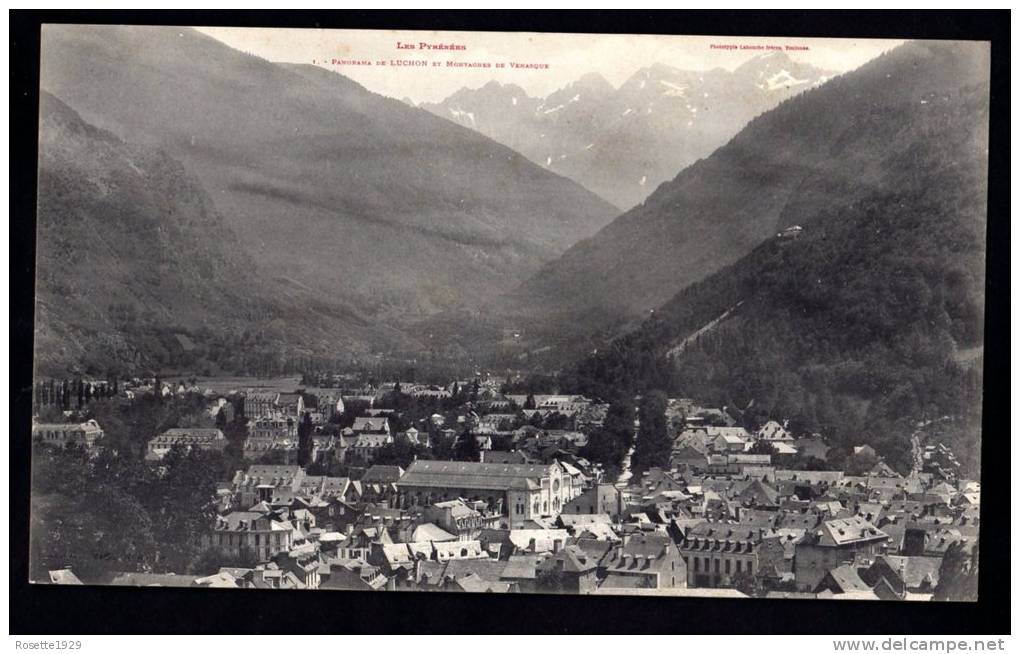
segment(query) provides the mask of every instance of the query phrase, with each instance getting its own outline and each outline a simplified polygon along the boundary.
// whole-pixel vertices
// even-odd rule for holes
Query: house
[[[432,541],[433,554],[432,558],[438,562],[445,562],[457,559],[488,559],[489,557],[482,548],[480,541],[459,541],[455,540],[443,542],[437,541]]]
[[[423,506],[459,498],[475,501],[483,500],[490,509],[503,515],[508,526],[519,527],[538,516],[554,516],[560,513],[564,504],[573,498],[573,486],[560,465],[539,465],[507,464],[451,461],[436,461],[419,459],[413,462],[397,484],[403,507]]]
[[[798,590],[815,591],[827,571],[845,564],[871,563],[889,541],[888,535],[860,516],[824,521],[797,545],[794,563],[795,582]]]
[[[355,434],[369,434],[390,436],[390,429],[388,419],[384,416],[377,417],[356,417],[351,428]]]
[[[688,531],[686,538],[680,545],[680,552],[686,565],[688,586],[697,587],[730,586],[737,575],[744,574],[753,575],[757,573],[758,560],[757,553],[765,528],[735,524],[712,522],[705,522]]]
[[[779,509],[779,494],[776,489],[758,479],[753,479],[746,482],[739,482],[731,491],[731,498],[745,507],[759,507],[769,509]]]
[[[318,589],[321,580],[320,573],[320,561],[318,552],[313,545],[305,545],[286,552],[282,552],[273,557],[273,560],[281,570],[293,573],[306,589]]]
[[[555,588],[539,585],[539,590],[557,591],[573,594],[588,594],[594,592],[598,585],[597,571],[598,567],[598,559],[576,545],[569,545],[546,558],[540,560],[536,567],[538,579],[556,579]]]
[[[356,465],[370,465],[375,459],[380,449],[393,443],[393,438],[387,433],[363,433],[356,436],[353,442],[346,450],[346,458],[348,463]]]
[[[874,448],[869,445],[865,444],[866,445],[854,446],[853,449],[853,456],[857,456],[871,458],[877,458],[877,453]]]
[[[401,571],[411,571],[418,560],[428,560],[432,553],[431,543],[397,543],[393,544],[382,544],[374,545],[369,555],[369,562],[380,567],[386,574],[393,575]]]
[[[171,428],[148,441],[145,459],[149,461],[160,461],[174,446],[180,446],[190,451],[192,448],[210,451],[223,451],[227,445],[227,440],[221,430],[213,428]]]
[[[225,555],[233,557],[240,561],[250,557],[258,561],[267,561],[280,553],[289,551],[293,545],[294,531],[291,525],[285,522],[276,514],[267,510],[263,504],[259,511],[236,511],[217,517],[212,530],[204,536],[204,547],[215,549]]]
[[[709,440],[710,446],[715,452],[743,452],[746,448],[747,444],[750,440],[749,435],[746,430],[741,427],[726,427],[708,426],[704,429]]]
[[[256,441],[274,441],[282,439],[297,437],[297,420],[282,417],[268,416],[248,421],[248,439]]]
[[[270,461],[274,463],[285,465],[296,465],[298,461],[298,455],[299,445],[296,439],[285,438],[273,441],[246,439],[243,445],[242,452],[243,459],[255,461]]]
[[[561,513],[566,514],[585,514],[589,515],[604,514],[614,520],[624,513],[625,504],[622,492],[612,484],[597,484],[564,504]]]
[[[396,483],[404,473],[404,469],[396,465],[372,465],[362,476],[360,481],[364,484],[378,483],[387,484]]]
[[[612,520],[608,514],[572,514],[564,513],[557,517],[557,524],[568,530],[571,535],[576,538],[590,538],[598,540],[606,540],[619,541],[620,537],[614,532]]]
[[[861,593],[866,594],[871,592],[872,587],[860,577],[858,569],[846,563],[825,572],[814,591],[816,593],[821,593],[827,591],[833,594]]]
[[[793,578],[793,564],[796,551],[796,545],[802,541],[807,534],[807,530],[801,529],[780,528],[770,530],[764,533],[757,550],[758,566],[757,575],[777,582]]]
[[[507,559],[500,574],[500,580],[515,584],[518,589],[523,592],[540,592],[539,583],[539,567],[548,555],[542,554],[513,554]]]
[[[682,469],[686,467],[697,471],[704,470],[708,464],[708,457],[705,452],[688,443],[683,443],[678,447],[674,446],[670,456],[670,467]]]
[[[481,452],[481,462],[488,463],[526,464],[533,463],[533,459],[528,456],[525,452],[518,450],[513,451],[488,450]]]
[[[298,419],[304,415],[306,409],[304,396],[300,393],[278,393],[275,402],[275,407],[278,413],[283,416]]]
[[[345,411],[345,407],[342,399],[338,393],[330,392],[320,392],[315,397],[318,411],[327,422],[336,415],[342,415]]]
[[[431,444],[428,431],[420,431],[410,426],[403,434],[407,441],[414,445],[417,445],[425,447],[430,447]]]
[[[839,485],[843,482],[844,475],[843,471],[816,470],[796,470],[776,469],[776,480],[797,482],[809,486],[817,486],[823,488]]]
[[[223,416],[223,421],[227,423],[233,422],[235,418],[235,409],[233,403],[226,397],[220,396],[210,401],[206,410],[210,417],[217,418],[221,413]]]
[[[353,560],[330,560],[329,565],[329,572],[320,575],[319,589],[328,590],[382,590],[386,585],[388,578],[382,574],[379,568],[363,561]]]
[[[455,535],[458,540],[474,540],[478,539],[483,529],[494,527],[498,524],[498,516],[485,514],[481,511],[471,506],[461,498],[453,500],[436,503],[424,509],[423,518],[438,525],[448,532]]]
[[[898,599],[906,599],[908,595],[917,595],[932,594],[938,585],[942,559],[936,557],[883,555],[878,557],[870,567],[860,571],[860,576],[873,588],[882,578],[886,581]]]
[[[251,466],[245,471],[238,471],[231,484],[240,506],[251,506],[258,502],[272,502],[284,495],[291,496],[300,489],[305,477],[304,469],[296,465],[270,464],[256,464]]]
[[[410,535],[410,542],[416,544],[438,542],[451,542],[459,540],[458,536],[445,530],[439,526],[431,522],[426,522],[418,524],[414,527]]]
[[[795,438],[786,430],[785,425],[781,424],[774,420],[770,420],[763,425],[756,433],[757,439],[772,442],[783,441],[792,442]]]
[[[243,409],[244,415],[251,421],[274,416],[276,413],[276,394],[264,393],[251,391],[244,394]]]
[[[622,544],[609,552],[603,564],[607,573],[600,587],[619,589],[648,588],[656,589],[686,587],[688,574],[685,563],[672,539],[666,535],[654,534],[636,534],[629,537]]]
[[[513,547],[512,551],[516,554],[526,553],[530,554],[551,552],[555,552],[565,547],[570,537],[568,532],[564,529],[554,529],[539,528],[535,529],[511,529],[508,534],[508,538]]]
[[[96,420],[89,420],[84,422],[75,424],[59,423],[32,423],[32,438],[41,442],[46,445],[62,448],[69,444],[80,445],[90,450],[103,437],[104,433]]]

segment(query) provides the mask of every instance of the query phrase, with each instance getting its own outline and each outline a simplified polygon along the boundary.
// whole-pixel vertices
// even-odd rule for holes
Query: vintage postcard
[[[971,601],[978,599],[990,52],[988,42],[46,24],[41,35],[30,575],[34,583],[211,588]]]

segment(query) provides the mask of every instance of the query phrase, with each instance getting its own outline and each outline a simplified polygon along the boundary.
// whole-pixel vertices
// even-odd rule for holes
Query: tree
[[[536,409],[536,401],[534,395],[531,393],[529,393],[525,401],[523,408],[530,410]]]
[[[249,548],[243,548],[237,553],[229,554],[214,548],[209,548],[202,551],[189,567],[189,573],[196,575],[209,575],[216,574],[222,567],[252,568],[259,562],[255,553]]]
[[[847,474],[855,476],[865,475],[872,470],[879,461],[877,457],[869,453],[864,452],[860,453],[852,453],[847,459],[845,466],[845,470]]]
[[[374,463],[380,465],[396,465],[406,469],[414,460],[425,455],[427,451],[423,446],[413,443],[404,434],[398,434],[393,443],[385,445],[378,450],[374,459]]]
[[[298,427],[298,465],[305,466],[310,462],[312,456],[313,446],[313,428],[310,413],[305,412]]]
[[[456,459],[456,437],[445,436],[439,431],[434,434],[430,434],[430,439],[432,446],[432,454],[436,460],[452,460]]]
[[[553,411],[547,415],[543,421],[542,428],[554,430],[564,430],[569,428],[570,424],[570,417],[557,411]]]
[[[978,579],[979,573],[978,544],[974,543],[972,553],[969,557],[965,552],[963,543],[959,541],[950,545],[943,557],[939,572],[939,580],[934,592],[934,601],[974,601],[978,596]]]
[[[667,399],[664,393],[660,391],[651,391],[642,398],[639,410],[639,420],[640,424],[634,454],[632,458],[632,466],[636,474],[654,467],[668,467],[670,455],[672,450],[672,442],[669,437],[665,414]]]
[[[750,597],[762,597],[766,593],[760,577],[747,570],[741,570],[733,575],[731,579],[731,585],[736,589]]]
[[[465,430],[457,440],[454,449],[454,456],[456,460],[478,462],[480,458],[480,449],[477,440],[470,430]]]
[[[539,591],[547,593],[563,593],[568,591],[567,577],[561,568],[555,564],[543,568],[539,570],[536,576],[536,586]]]
[[[590,461],[601,465],[608,479],[614,479],[620,472],[623,458],[626,452],[627,447],[619,438],[617,434],[605,428],[595,430],[590,434],[586,445],[580,450],[579,454]]]
[[[776,455],[777,451],[774,445],[765,439],[757,439],[746,452],[752,454],[760,454],[774,456]]]
[[[101,451],[94,458],[81,448],[71,447],[60,450],[42,447],[33,448],[30,547],[31,578],[48,580],[45,571],[68,566],[86,582],[95,581],[112,571],[141,571],[156,565],[160,557],[159,540],[154,536],[148,512],[139,500],[139,491],[145,478],[152,475],[150,469]]]

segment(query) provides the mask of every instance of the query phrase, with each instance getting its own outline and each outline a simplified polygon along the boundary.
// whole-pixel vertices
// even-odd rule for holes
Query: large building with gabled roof
[[[491,509],[503,514],[507,528],[520,528],[528,521],[539,517],[559,515],[565,503],[573,499],[574,487],[560,465],[552,464],[540,465],[418,460],[410,465],[397,484],[403,506],[429,506],[435,503],[460,498],[485,501]]]

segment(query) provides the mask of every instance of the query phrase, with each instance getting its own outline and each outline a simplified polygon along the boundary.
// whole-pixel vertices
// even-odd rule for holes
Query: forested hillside
[[[334,347],[357,353],[367,343],[392,343],[396,337],[385,329],[369,329],[366,320],[336,303],[326,304],[310,293],[283,289],[261,275],[251,258],[239,248],[237,236],[221,217],[208,194],[178,160],[155,148],[128,143],[88,123],[62,101],[44,92],[41,97],[35,341],[37,374],[62,376],[73,370],[103,375],[111,371],[135,374],[169,368],[217,371],[220,366],[235,370],[270,370],[294,353]]]
[[[789,226],[820,221],[822,216],[875,202],[875,198],[912,187],[928,190],[937,182],[925,165],[932,157],[948,166],[958,154],[955,143],[983,124],[981,114],[966,114],[978,100],[965,100],[963,87],[988,78],[988,49],[980,44],[911,42],[819,87],[800,94],[754,120],[727,145],[681,172],[674,180],[663,185],[644,204],[624,214],[593,237],[579,243],[524,284],[505,304],[514,313],[532,318],[526,327],[535,337],[568,349],[574,343],[597,348],[580,334],[567,342],[557,340],[560,334],[586,328],[589,336],[614,325],[617,330],[644,318],[684,288],[739,260],[764,240]]]
[[[904,76],[901,103],[856,103],[854,112],[840,111],[840,134],[827,150],[830,157],[840,158],[851,143],[870,142],[870,161],[857,149],[857,163],[838,177],[810,178],[787,205],[786,214],[804,229],[798,238],[771,237],[733,264],[678,293],[637,330],[581,362],[572,383],[591,392],[618,384],[636,390],[663,389],[766,417],[789,418],[799,431],[820,431],[843,448],[869,442],[902,471],[908,464],[910,434],[923,422],[939,418],[940,437],[956,445],[970,474],[976,474],[981,410],[981,356],[984,322],[988,85],[983,83],[949,89],[947,74],[964,66],[980,66],[981,48],[963,44],[908,45],[919,64],[902,69],[903,53],[891,53],[871,74]],[[816,113],[806,113],[787,130],[791,149],[816,128]],[[680,349],[675,346],[728,311],[725,318]],[[827,124],[838,108],[819,105]]]

